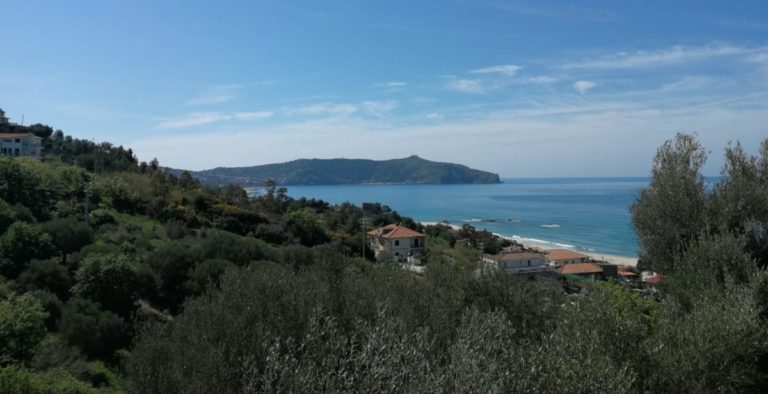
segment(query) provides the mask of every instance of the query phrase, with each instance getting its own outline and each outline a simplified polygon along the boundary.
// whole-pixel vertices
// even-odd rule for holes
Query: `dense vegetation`
[[[418,274],[362,254],[361,210],[349,204],[332,206],[322,201],[292,198],[271,182],[260,197],[249,198],[240,186],[204,187],[187,172],[177,176],[160,169],[157,162],[140,163],[125,149],[107,144],[85,144],[73,139],[48,137],[45,162],[21,158],[0,160],[0,392],[38,393],[133,392],[152,393],[372,391],[383,392],[764,392],[768,386],[768,274],[764,273],[768,168],[768,140],[757,157],[747,156],[738,144],[727,149],[723,181],[709,187],[701,183],[700,164],[705,157],[694,137],[681,135],[659,149],[651,182],[631,210],[643,248],[643,263],[664,275],[661,301],[646,298],[612,282],[584,283],[582,294],[567,296],[557,281],[525,281],[500,272],[477,271],[478,254],[498,251],[503,241],[468,226],[456,233],[441,225],[424,228],[380,205],[371,219],[375,225],[400,222],[429,233],[425,273]]]
[[[219,168],[192,173],[201,182],[214,185],[221,184],[236,183],[246,186],[258,186],[269,180],[274,180],[280,185],[321,185],[375,183],[427,184],[482,183],[500,183],[499,176],[488,172],[472,169],[462,165],[429,161],[416,156],[411,156],[406,158],[380,161],[357,159],[306,159],[277,164],[232,168]]]

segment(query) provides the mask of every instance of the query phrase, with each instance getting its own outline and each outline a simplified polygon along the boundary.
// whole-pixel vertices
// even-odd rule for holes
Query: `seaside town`
[[[554,279],[562,283],[566,293],[575,294],[581,291],[580,283],[595,281],[610,281],[627,287],[646,296],[658,296],[657,285],[661,282],[662,276],[653,272],[639,271],[635,265],[622,264],[601,260],[589,255],[568,249],[529,247],[516,241],[508,240],[509,245],[505,246],[496,254],[483,254],[478,262],[480,270],[499,270],[515,276],[528,278],[532,280],[543,279]],[[424,272],[423,257],[428,240],[427,235],[400,224],[390,224],[367,232],[368,244],[380,261],[383,255],[400,264],[406,269],[416,272]],[[460,228],[444,222],[435,225],[446,226],[457,232]],[[483,249],[481,244],[478,249]]]

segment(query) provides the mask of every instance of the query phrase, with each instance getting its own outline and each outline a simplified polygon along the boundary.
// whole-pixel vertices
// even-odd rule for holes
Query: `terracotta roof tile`
[[[515,252],[511,253],[504,253],[492,256],[489,257],[496,261],[524,260],[533,259],[544,259],[545,257],[544,255],[539,253],[523,252]]]
[[[369,231],[368,234],[374,236],[380,236],[384,238],[391,239],[400,238],[421,237],[425,237],[426,235],[413,230],[401,225],[390,224],[386,226]]]
[[[398,225],[398,226],[382,236],[384,238],[392,239],[397,238],[424,237],[426,235],[416,231],[403,226]]]
[[[602,273],[603,269],[599,265],[592,263],[576,263],[572,264],[567,264],[562,266],[558,269],[558,273],[562,275],[571,274],[587,274]]]
[[[561,260],[582,259],[588,259],[589,257],[587,255],[573,251],[565,249],[554,249],[546,251],[550,260]]]

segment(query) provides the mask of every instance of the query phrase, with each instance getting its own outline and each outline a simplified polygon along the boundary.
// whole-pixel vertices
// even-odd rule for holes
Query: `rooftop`
[[[491,256],[489,258],[498,262],[502,261],[519,260],[542,259],[546,256],[540,253],[526,252],[513,252],[511,253],[503,253]]]
[[[603,269],[599,265],[592,263],[575,263],[561,266],[558,270],[558,273],[562,275],[577,274],[589,274],[602,273]]]
[[[401,225],[390,224],[386,226],[369,231],[368,234],[374,236],[380,236],[384,238],[391,239],[402,238],[421,237],[425,237],[426,235]]]
[[[547,252],[548,256],[550,260],[561,260],[582,259],[587,259],[590,257],[587,255],[570,250],[564,249],[553,249],[548,251]]]
[[[30,133],[0,133],[0,138],[19,138],[23,137],[30,136],[34,138],[41,138],[34,135]]]

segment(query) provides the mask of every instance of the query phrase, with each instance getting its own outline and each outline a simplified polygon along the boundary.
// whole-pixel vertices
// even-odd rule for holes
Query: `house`
[[[397,262],[405,262],[414,263],[419,261],[418,258],[423,252],[425,247],[426,235],[401,225],[390,224],[386,226],[372,230],[368,232],[369,242],[377,257],[383,252],[388,252],[393,256],[393,260]]]
[[[490,260],[496,264],[499,269],[510,270],[523,268],[540,267],[546,265],[546,257],[544,254],[532,252],[510,252],[506,253],[502,252],[501,254],[486,257],[486,259]]]
[[[39,160],[41,158],[42,148],[42,138],[30,133],[0,133],[0,156],[6,156],[17,157],[22,156],[33,157]]]
[[[492,256],[486,256],[483,260],[498,269],[504,270],[509,273],[516,275],[522,275],[531,277],[536,276],[551,276],[553,272],[553,267],[549,266],[546,261],[546,256],[542,253],[526,251],[508,251]]]
[[[598,280],[602,278],[603,274],[603,268],[594,263],[567,263],[569,264],[564,264],[559,267],[556,272],[562,277],[566,278],[573,277],[583,279],[587,279]]]
[[[547,255],[548,262],[557,265],[580,263],[584,263],[591,260],[590,256],[570,250],[566,249],[554,249],[546,251]]]

